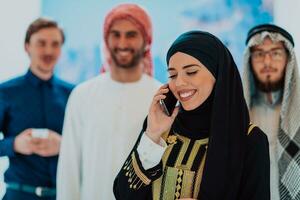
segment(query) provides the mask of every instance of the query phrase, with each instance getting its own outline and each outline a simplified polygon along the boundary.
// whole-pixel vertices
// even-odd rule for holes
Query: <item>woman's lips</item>
[[[196,90],[182,90],[184,91],[180,91],[179,90],[178,95],[181,101],[187,101],[193,97],[193,96],[196,92]]]

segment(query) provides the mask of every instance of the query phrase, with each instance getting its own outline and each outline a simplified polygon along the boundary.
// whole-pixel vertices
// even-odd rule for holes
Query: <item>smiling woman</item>
[[[200,61],[193,57],[185,53],[177,52],[170,58],[168,71],[170,75],[169,86],[170,89],[176,97],[181,103],[182,107],[186,110],[192,110],[196,108],[202,104],[212,92],[214,85],[216,80],[212,74]]]
[[[114,192],[116,199],[128,199],[151,200],[173,199],[230,200],[270,200],[269,184],[269,157],[268,142],[264,133],[257,127],[249,123],[249,116],[242,89],[241,79],[234,61],[228,49],[214,36],[206,32],[192,31],[180,35],[171,46],[167,54],[168,69],[170,77],[168,85],[162,86],[155,95],[149,110],[148,117],[144,124],[140,137],[115,180],[114,185]],[[160,107],[159,101],[166,98],[166,93],[170,90],[180,102],[179,107],[175,108],[171,116],[167,116]]]

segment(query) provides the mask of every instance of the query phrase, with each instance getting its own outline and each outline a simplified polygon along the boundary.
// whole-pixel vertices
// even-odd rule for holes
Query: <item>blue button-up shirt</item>
[[[47,128],[61,134],[63,125],[64,114],[67,101],[73,86],[54,77],[47,81],[43,81],[36,76],[30,70],[24,75],[0,84],[0,132],[4,134],[4,139],[0,140],[0,156],[8,156],[9,160],[9,166],[4,176],[6,182],[14,182],[36,186],[56,187],[56,172],[58,156],[46,157],[42,157],[35,154],[31,155],[24,155],[14,152],[13,144],[16,136],[26,129],[31,128]]]

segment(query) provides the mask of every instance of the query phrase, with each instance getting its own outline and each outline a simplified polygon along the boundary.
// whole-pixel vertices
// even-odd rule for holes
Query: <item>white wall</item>
[[[0,81],[5,80],[23,72],[28,68],[29,61],[23,47],[25,34],[28,24],[40,15],[40,9],[41,5],[40,0],[0,0],[0,24],[1,28],[0,35]]]
[[[295,44],[295,49],[298,63],[300,63],[300,1],[298,0],[275,0],[274,7],[274,20],[276,24],[284,28],[285,29],[293,36]]]
[[[26,29],[30,22],[40,15],[41,5],[41,0],[0,0],[0,25],[1,29],[0,34],[0,82],[22,73],[28,68],[29,61],[23,47],[25,33]],[[300,59],[300,28],[299,24],[300,14],[300,0],[274,0],[274,11],[275,23],[286,29],[293,35],[295,42],[295,46],[298,62]],[[7,159],[0,159],[0,200],[4,191],[4,186],[2,182],[2,175],[7,165]]]
[[[22,73],[28,68],[29,61],[23,47],[25,34],[27,27],[30,23],[32,21],[40,15],[41,5],[40,0],[0,0],[0,28],[1,26],[0,35],[0,82]],[[7,158],[0,158],[0,198],[1,200],[5,188],[3,182],[3,173],[7,166]]]

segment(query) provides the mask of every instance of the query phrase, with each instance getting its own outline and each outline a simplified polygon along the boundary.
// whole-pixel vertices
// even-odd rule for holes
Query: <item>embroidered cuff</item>
[[[130,189],[137,190],[144,186],[150,185],[151,182],[161,176],[162,172],[162,162],[161,162],[156,166],[148,170],[143,169],[142,165],[139,159],[137,151],[133,151],[129,158],[126,161],[124,165],[122,170],[124,170],[125,175],[127,178],[128,186]]]
[[[154,142],[144,133],[143,132],[143,136],[142,136],[139,144],[137,150],[140,160],[144,169],[147,170],[159,164],[167,146],[166,142],[161,138],[160,141],[160,145],[159,145]]]

